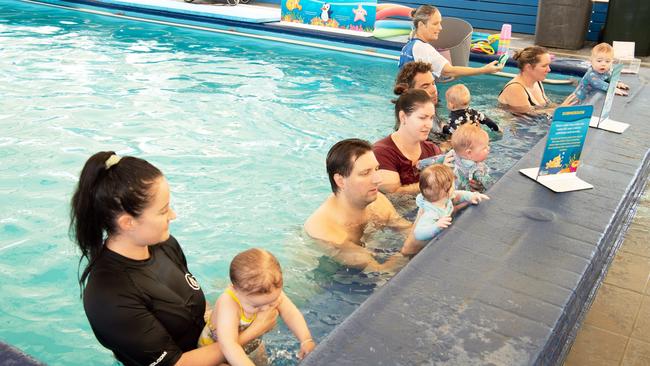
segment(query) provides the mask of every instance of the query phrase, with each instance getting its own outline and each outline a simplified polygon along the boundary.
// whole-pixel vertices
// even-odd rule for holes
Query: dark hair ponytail
[[[407,89],[402,91],[397,99],[393,101],[395,104],[395,117],[396,123],[394,129],[398,131],[400,124],[399,113],[402,111],[409,115],[415,111],[419,107],[427,103],[433,104],[431,97],[424,89]],[[398,87],[396,86],[394,91],[397,94]]]
[[[116,220],[120,214],[125,213],[138,217],[149,202],[151,195],[150,189],[155,179],[162,176],[162,172],[145,160],[133,157],[124,157],[120,158],[112,151],[97,152],[87,160],[80,174],[79,182],[71,200],[70,221],[70,234],[81,250],[80,267],[82,262],[85,258],[88,262],[78,279],[82,291],[90,270],[101,253],[106,235],[117,233]]]

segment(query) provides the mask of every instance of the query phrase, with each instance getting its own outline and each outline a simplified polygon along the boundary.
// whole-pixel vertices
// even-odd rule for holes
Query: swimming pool
[[[330,192],[323,161],[330,146],[341,138],[358,137],[374,141],[386,135],[393,126],[391,92],[395,71],[395,62],[371,58],[96,16],[4,0],[0,0],[0,130],[0,206],[0,263],[2,300],[0,304],[0,338],[49,364],[108,365],[116,362],[95,339],[83,313],[76,281],[78,254],[67,235],[69,198],[84,160],[96,151],[109,149],[142,157],[160,167],[170,180],[173,204],[179,216],[171,228],[185,250],[190,266],[211,303],[227,283],[227,264],[236,253],[251,246],[261,246],[277,254],[284,269],[287,293],[304,312],[316,339],[322,339],[387,278],[345,271],[321,255],[302,235],[302,222]],[[489,163],[502,173],[545,133],[546,124],[537,122],[523,123],[503,120],[504,138],[494,143]],[[462,80],[474,92],[474,106],[500,119],[504,116],[493,110],[493,96],[507,80],[495,76]],[[295,364],[295,342],[287,331],[276,330],[266,337],[274,364]],[[556,100],[566,88],[548,87],[549,94]]]

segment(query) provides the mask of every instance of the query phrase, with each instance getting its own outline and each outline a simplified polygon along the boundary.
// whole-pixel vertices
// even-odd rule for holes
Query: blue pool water
[[[84,161],[97,150],[117,150],[120,154],[141,156],[158,166],[168,176],[178,217],[171,230],[183,246],[191,268],[212,303],[226,283],[229,260],[241,250],[255,245],[276,253],[284,269],[287,295],[303,310],[317,341],[327,334],[388,278],[346,271],[327,259],[303,236],[301,224],[330,192],[323,161],[330,146],[341,138],[358,137],[374,141],[388,134],[393,126],[391,96],[396,62],[108,18],[6,0],[0,0],[0,199],[0,338],[51,365],[110,365],[116,363],[91,332],[81,305],[77,280],[78,253],[67,235],[69,199]],[[515,122],[494,109],[494,96],[507,79],[493,77],[464,79],[474,94],[473,106],[500,120],[505,131],[503,139],[494,143],[489,162],[501,175],[543,135],[546,126],[542,121]],[[291,334],[281,327],[265,337],[274,364],[295,364],[297,346]],[[402,243],[389,233],[378,233],[380,246],[393,249]],[[566,88],[547,88],[553,99],[567,93]]]

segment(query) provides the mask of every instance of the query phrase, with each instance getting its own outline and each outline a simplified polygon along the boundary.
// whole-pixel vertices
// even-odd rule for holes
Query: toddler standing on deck
[[[455,190],[454,186],[455,176],[451,168],[441,164],[435,164],[425,168],[420,174],[419,184],[421,192],[416,198],[416,202],[419,209],[416,220],[413,226],[413,231],[405,243],[401,253],[405,255],[413,255],[420,251],[424,245],[423,241],[428,241],[434,238],[450,225],[452,220],[451,216],[455,205],[465,202],[477,204],[484,200],[488,200],[489,196],[476,192]]]
[[[482,113],[475,110],[469,107],[471,97],[469,89],[464,84],[457,84],[450,87],[445,94],[448,108],[450,110],[449,123],[443,127],[443,134],[450,136],[461,124],[470,123],[479,126],[482,124],[490,128],[492,131],[499,132],[499,127],[494,121],[487,117]]]
[[[614,57],[613,47],[606,43],[600,43],[592,49],[590,58],[591,66],[587,71],[579,83],[578,87],[574,92],[579,104],[588,104],[592,102],[592,98],[600,91],[607,92],[609,85],[609,81],[611,77],[611,68]],[[625,83],[618,82],[616,88],[616,94],[626,96],[629,88]]]
[[[254,365],[248,355],[262,344],[260,340],[256,339],[248,343],[244,350],[238,341],[239,333],[245,330],[256,319],[257,315],[263,312],[278,312],[287,326],[299,340],[300,344],[299,356],[300,360],[316,347],[303,316],[294,304],[282,291],[283,281],[281,269],[277,260],[269,251],[253,248],[238,254],[232,261],[230,267],[230,274],[231,284],[217,300],[209,320],[200,335],[198,345],[203,346],[218,342],[221,349],[228,363],[232,365]]]
[[[453,169],[456,177],[455,189],[478,191],[483,192],[492,183],[492,179],[489,173],[489,168],[485,162],[490,150],[489,145],[489,135],[480,127],[473,124],[462,124],[452,135],[451,142],[452,150],[446,154],[455,156]],[[446,155],[438,155],[433,157],[421,160],[416,164],[417,168],[421,170],[430,165],[443,163]]]

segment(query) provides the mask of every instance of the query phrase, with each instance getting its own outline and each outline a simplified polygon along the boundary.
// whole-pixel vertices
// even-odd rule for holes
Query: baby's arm
[[[489,173],[489,167],[484,163],[479,163],[479,167],[475,170],[470,178],[474,180],[479,182],[483,187],[483,189],[487,189],[492,183],[492,178]]]
[[[445,162],[446,154],[443,154],[431,157],[420,160],[416,163],[416,167],[420,170],[421,170],[431,165],[437,164],[441,164]]]
[[[427,241],[432,239],[437,236],[440,232],[451,224],[451,216],[440,217],[433,211],[425,211],[417,220],[414,226],[413,234],[416,240]]]
[[[226,359],[231,366],[245,365],[248,366],[254,366],[254,364],[248,357],[238,341],[239,335],[239,326],[240,312],[239,307],[232,298],[226,294],[222,294],[216,302],[214,312],[216,312],[217,336],[219,345]]]
[[[301,360],[314,349],[316,345],[312,338],[306,322],[302,314],[292,301],[288,298],[283,291],[281,295],[281,300],[278,306],[278,310],[280,315],[288,327],[300,342],[300,351],[298,356]]]
[[[455,197],[453,201],[456,205],[456,203],[469,202],[473,204],[477,204],[485,200],[489,200],[489,197],[487,195],[476,192],[472,192],[468,191],[459,190],[455,192]]]
[[[606,81],[601,78],[595,73],[592,73],[591,78],[590,77],[589,82],[593,87],[602,91],[607,91],[609,87],[609,82]]]
[[[495,122],[488,117],[486,116],[482,113],[480,113],[480,123],[485,125],[489,127],[491,130],[496,132],[499,131],[499,127],[496,122]]]

